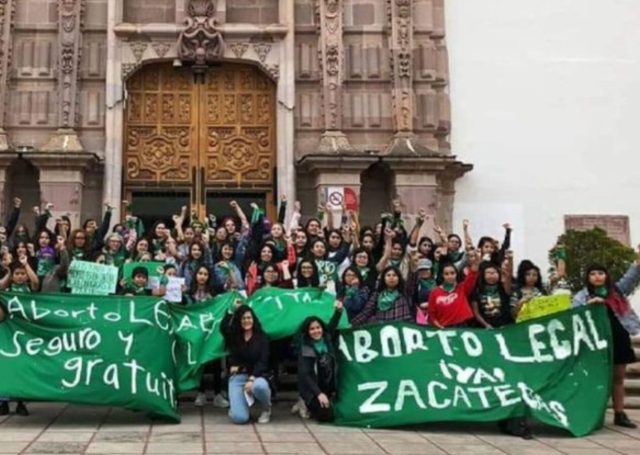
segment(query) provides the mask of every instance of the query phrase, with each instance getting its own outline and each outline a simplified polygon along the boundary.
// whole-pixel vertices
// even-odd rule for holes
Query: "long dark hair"
[[[485,274],[486,270],[490,269],[494,269],[498,273],[499,279],[496,284],[501,297],[507,297],[507,293],[504,289],[501,279],[501,269],[495,264],[491,262],[485,262],[481,264],[481,265],[479,270],[475,288],[477,294],[484,294],[488,285],[485,279]]]
[[[420,251],[420,245],[425,242],[428,242],[431,246],[431,248],[426,258],[430,259],[433,263],[434,257],[434,252],[436,247],[433,241],[430,237],[426,236],[424,236],[419,239],[417,246],[418,251]]]
[[[190,285],[189,292],[189,296],[194,296],[198,290],[197,275],[201,269],[205,269],[208,273],[209,277],[205,285],[205,290],[213,296],[215,294],[214,290],[211,285],[212,279],[212,273],[206,265],[202,264],[195,269]]]
[[[444,282],[444,270],[449,267],[453,268],[456,272],[456,282],[459,283],[462,281],[463,273],[456,267],[454,263],[449,261],[440,262],[439,273],[436,279],[437,285],[442,285]]]
[[[353,265],[356,266],[356,256],[361,253],[365,253],[367,256],[368,260],[367,267],[372,268],[374,267],[374,264],[373,257],[370,251],[365,248],[361,246],[360,246],[353,251],[351,256]]]
[[[608,270],[606,267],[600,264],[592,264],[587,268],[585,276],[585,285],[588,290],[590,296],[595,294],[595,288],[589,281],[589,276],[591,272],[598,271],[604,272],[606,276],[604,285],[608,292],[615,290],[615,287]]]
[[[319,287],[320,282],[319,277],[319,271],[314,259],[303,259],[298,265],[296,270],[297,284],[297,288],[304,287]],[[311,264],[313,269],[313,273],[310,279],[303,277],[301,271],[301,266],[305,263]]]
[[[233,313],[228,329],[224,331],[225,343],[225,347],[230,350],[234,349],[243,342],[243,331],[241,323],[241,319],[246,312],[252,313],[253,321],[253,326],[252,330],[254,335],[259,334],[264,334],[261,324],[252,308],[243,304],[236,309]]]
[[[526,275],[529,271],[534,270],[538,273],[538,278],[534,286],[539,290],[544,293],[544,288],[542,282],[542,276],[539,267],[535,265],[532,261],[524,259],[518,266],[516,278],[516,284],[519,290],[526,286]]]
[[[328,328],[324,321],[316,316],[309,316],[302,322],[301,327],[299,331],[299,337],[300,341],[304,344],[313,344],[313,340],[309,337],[309,329],[312,323],[316,322],[319,323],[322,328],[323,332],[323,340],[328,333]]]
[[[397,289],[401,294],[405,295],[405,283],[401,273],[398,267],[392,266],[388,266],[382,271],[378,285],[378,292],[384,291],[387,287],[385,283],[385,276],[389,271],[393,271],[398,277],[398,282]]]
[[[236,252],[236,248],[233,242],[227,240],[219,246],[216,256],[216,262],[219,262],[224,260],[222,252],[222,249],[226,246],[232,248],[232,254],[230,260],[233,261]]]

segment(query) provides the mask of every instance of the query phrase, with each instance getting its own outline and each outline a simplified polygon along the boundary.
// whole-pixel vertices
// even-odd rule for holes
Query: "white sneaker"
[[[258,423],[261,424],[266,424],[270,422],[271,414],[271,407],[269,407],[264,410],[263,410],[260,415],[258,419]]]
[[[290,411],[292,415],[298,414],[300,411],[300,405],[303,399],[299,398],[292,407]]]
[[[301,399],[298,413],[301,418],[304,419],[310,419],[310,413],[307,407],[305,402]]]
[[[214,396],[213,402],[213,406],[219,408],[229,408],[230,405],[228,400],[223,397],[220,393]]]
[[[205,393],[199,392],[196,397],[194,401],[194,405],[197,407],[202,407],[206,404],[207,398]]]

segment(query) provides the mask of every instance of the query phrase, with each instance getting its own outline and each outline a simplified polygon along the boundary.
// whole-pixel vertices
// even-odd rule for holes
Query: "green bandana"
[[[456,284],[454,283],[449,283],[445,282],[442,284],[442,288],[449,293],[453,292],[456,286]]]
[[[487,296],[494,297],[499,295],[498,285],[486,285],[485,288],[485,293]]]
[[[73,259],[80,260],[84,259],[85,255],[85,251],[81,249],[77,248],[74,248],[72,252],[72,255]]]
[[[324,354],[328,352],[328,347],[323,337],[322,339],[315,341],[313,341],[313,346],[316,353],[320,354]]]
[[[252,212],[250,224],[253,225],[257,223],[260,218],[260,217],[264,215],[264,210],[263,212],[260,208],[256,207]]]
[[[366,280],[370,270],[369,267],[358,267],[358,270],[363,280]]]
[[[434,278],[431,278],[427,279],[419,279],[418,285],[421,290],[424,289],[430,290],[432,289],[436,286],[436,282]]]
[[[393,305],[399,296],[399,292],[397,289],[391,290],[386,289],[378,295],[377,302],[377,306],[379,311],[386,311],[392,308]]]
[[[353,286],[348,286],[345,291],[345,298],[352,298],[356,296],[359,289]]]
[[[31,289],[28,283],[24,283],[20,284],[12,283],[9,288],[10,292],[21,293],[31,293]]]
[[[597,297],[605,298],[607,297],[609,293],[608,289],[604,286],[600,286],[595,288],[594,293]]]

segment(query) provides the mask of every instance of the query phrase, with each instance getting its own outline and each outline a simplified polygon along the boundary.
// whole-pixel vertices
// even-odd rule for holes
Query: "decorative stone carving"
[[[11,39],[15,9],[15,4],[14,0],[0,0],[0,151],[7,151],[9,148],[9,142],[4,128],[6,104],[7,84],[12,55],[12,37]]]
[[[140,63],[142,59],[144,53],[148,46],[148,42],[138,41],[134,41],[136,42],[131,42],[129,45],[137,63]]]
[[[272,64],[270,65],[263,65],[263,66],[268,73],[272,78],[273,80],[277,81],[279,78],[279,72],[280,72],[278,64]]]
[[[388,13],[391,29],[389,46],[391,57],[392,81],[393,85],[392,92],[394,126],[396,133],[405,134],[411,134],[413,130],[412,75],[412,53],[413,27],[411,13],[411,0],[388,0]]]
[[[271,44],[267,43],[255,43],[254,45],[253,43],[253,48],[257,55],[260,62],[265,63],[267,57],[271,49]]]
[[[78,76],[80,57],[82,46],[82,16],[85,0],[58,0],[58,18],[59,22],[58,37],[58,130],[41,150],[49,152],[80,152],[84,150],[74,130],[78,122]]]
[[[178,55],[181,60],[197,67],[205,67],[222,58],[224,53],[224,41],[222,35],[217,27],[216,10],[215,3],[211,0],[190,0],[186,10],[185,27],[178,38]]]
[[[319,148],[321,152],[337,153],[346,150],[352,150],[346,137],[341,131],[342,126],[341,89],[344,75],[342,25],[343,5],[342,0],[317,0],[316,7],[316,22],[319,26],[319,40],[318,51],[319,63],[322,71],[324,126],[325,131],[322,136]]]
[[[250,44],[246,43],[235,43],[230,46],[230,47],[236,58],[241,59],[247,50]]]
[[[152,42],[152,47],[156,53],[159,58],[164,58],[165,56],[171,48],[172,44],[165,42],[154,42],[153,44]]]
[[[137,68],[139,65],[136,63],[122,63],[121,66],[121,71],[122,79],[123,81],[127,79]]]

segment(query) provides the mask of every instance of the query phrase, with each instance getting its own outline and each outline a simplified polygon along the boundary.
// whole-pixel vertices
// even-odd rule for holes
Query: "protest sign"
[[[95,263],[87,261],[77,260],[73,260],[69,266],[68,279],[68,285],[71,289],[73,294],[102,295],[115,294],[118,277],[118,268],[114,266]]]
[[[174,303],[180,303],[182,300],[182,288],[185,283],[185,279],[178,277],[167,277],[166,290],[164,297],[166,301]]]
[[[528,320],[538,318],[571,309],[571,295],[567,294],[560,294],[558,295],[542,296],[534,298],[523,304],[523,305],[518,314],[517,322],[523,322]]]
[[[438,330],[399,322],[343,331],[339,351],[339,386],[336,408],[337,424],[357,426],[382,427],[438,421],[495,421],[520,416],[530,415],[545,423],[568,430],[577,437],[585,435],[602,426],[611,386],[611,353],[609,320],[604,305],[593,305],[536,320],[492,330]]]

